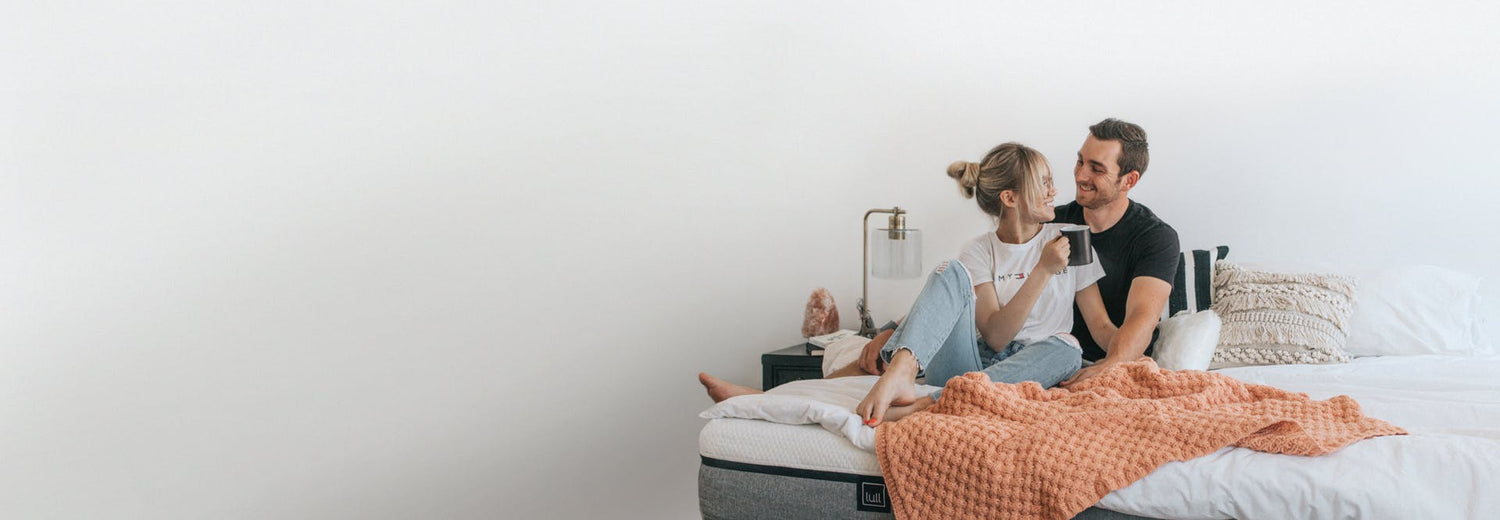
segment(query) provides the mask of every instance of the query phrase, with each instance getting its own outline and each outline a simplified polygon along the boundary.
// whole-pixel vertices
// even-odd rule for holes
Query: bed
[[[1135,483],[1110,493],[1077,518],[1247,519],[1274,518],[1500,518],[1500,355],[1488,349],[1460,349],[1438,336],[1472,325],[1476,296],[1466,318],[1454,320],[1454,292],[1435,291],[1433,273],[1426,273],[1419,294],[1390,290],[1392,285],[1369,284],[1363,316],[1356,316],[1352,340],[1365,342],[1364,354],[1345,363],[1248,366],[1215,370],[1241,381],[1305,393],[1317,400],[1345,394],[1357,400],[1366,415],[1406,428],[1410,435],[1370,438],[1319,458],[1271,454],[1229,447],[1188,461],[1167,463]],[[700,433],[699,496],[703,518],[891,518],[890,501],[873,448],[875,431],[862,426],[850,410],[876,380],[874,376],[791,382],[754,399],[735,398],[710,408],[701,415],[709,420]],[[1447,287],[1471,287],[1477,280],[1452,278]],[[1407,284],[1415,275],[1406,271],[1390,278]],[[1381,299],[1401,301],[1398,307],[1379,305]],[[1477,335],[1464,332],[1466,342],[1478,342]]]
[[[1079,518],[1500,518],[1500,377],[1500,356],[1472,357],[1429,355],[1360,358],[1340,365],[1282,365],[1225,369],[1220,372],[1243,381],[1303,392],[1318,400],[1341,394],[1353,396],[1369,415],[1405,427],[1411,435],[1367,439],[1328,456],[1310,458],[1262,453],[1242,448],[1226,448],[1206,457],[1166,464],[1135,484],[1111,493]],[[849,435],[832,431],[821,424],[785,424],[764,420],[725,417],[710,420],[700,434],[699,502],[704,518],[890,518],[890,507],[874,452],[856,446]],[[872,377],[801,381],[773,389],[769,395],[845,404],[873,382]]]

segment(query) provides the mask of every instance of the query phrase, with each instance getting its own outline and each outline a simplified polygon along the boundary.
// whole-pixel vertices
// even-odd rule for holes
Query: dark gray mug
[[[1080,266],[1089,264],[1093,262],[1093,253],[1091,245],[1091,234],[1087,226],[1079,225],[1067,226],[1061,230],[1062,235],[1067,238],[1070,247],[1069,266]]]

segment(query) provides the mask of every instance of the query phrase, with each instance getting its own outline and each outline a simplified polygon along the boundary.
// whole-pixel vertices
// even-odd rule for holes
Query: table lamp
[[[906,227],[905,211],[898,207],[887,209],[870,209],[864,214],[863,225],[864,244],[863,249],[862,296],[857,303],[861,325],[858,335],[872,338],[876,333],[868,306],[868,279],[872,271],[870,257],[873,250],[874,258],[873,274],[878,278],[915,278],[921,274],[921,231]],[[869,216],[876,213],[890,214],[888,228],[878,229],[873,234],[868,230]]]

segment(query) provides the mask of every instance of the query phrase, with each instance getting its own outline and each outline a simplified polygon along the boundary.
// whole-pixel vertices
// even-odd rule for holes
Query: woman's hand
[[[1067,267],[1069,257],[1071,252],[1069,243],[1066,237],[1059,236],[1045,246],[1037,266],[1045,272],[1054,274],[1059,273]]]
[[[893,333],[895,329],[888,329],[879,333],[869,342],[863,348],[858,363],[859,368],[868,374],[877,375],[881,375],[885,368],[884,363],[880,356],[881,350]]]

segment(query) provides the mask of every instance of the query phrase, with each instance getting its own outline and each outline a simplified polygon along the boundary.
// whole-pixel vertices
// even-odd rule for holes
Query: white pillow
[[[1491,346],[1483,339],[1479,277],[1435,266],[1412,266],[1389,269],[1367,278],[1358,287],[1346,350],[1350,355],[1359,356],[1442,354],[1470,356],[1488,354]]]
[[[764,420],[784,424],[818,424],[829,431],[847,438],[857,447],[873,452],[875,439],[874,429],[865,425],[853,410],[878,380],[878,376],[857,376],[839,378],[795,381],[778,386],[764,393],[737,396],[718,403],[698,415],[705,419],[731,418]],[[928,395],[938,388],[925,385],[917,385],[917,395]]]
[[[1161,322],[1158,326],[1159,333],[1152,357],[1162,369],[1173,370],[1207,370],[1212,359],[1219,337],[1222,320],[1213,310],[1205,310],[1194,313],[1184,310],[1175,316]]]
[[[825,378],[838,369],[857,363],[865,345],[872,340],[856,334],[838,340],[825,346],[822,361],[822,371]]]
[[[1480,298],[1480,322],[1478,326],[1476,355],[1500,355],[1500,281],[1493,277],[1489,277],[1484,280]]]

